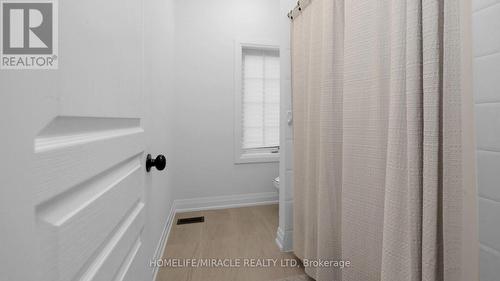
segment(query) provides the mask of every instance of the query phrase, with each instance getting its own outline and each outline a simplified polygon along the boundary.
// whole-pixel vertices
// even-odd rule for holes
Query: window
[[[279,124],[280,92],[280,68],[279,49],[268,46],[240,46],[241,60],[239,66],[240,72],[236,73],[237,77],[237,101],[236,132],[236,162],[240,163],[255,162],[265,162],[278,161],[279,157],[279,132],[280,128]]]

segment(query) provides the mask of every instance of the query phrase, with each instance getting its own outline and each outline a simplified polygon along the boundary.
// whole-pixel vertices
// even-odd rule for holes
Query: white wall
[[[478,175],[479,187],[479,225],[480,247],[480,275],[481,281],[494,281],[499,280],[500,272],[500,0],[473,0],[474,74],[474,90],[476,107]]]
[[[175,95],[174,124],[175,150],[170,156],[172,160],[169,172],[173,175],[176,199],[274,192],[272,179],[278,175],[278,163],[242,164],[234,165],[233,148],[234,136],[233,122],[234,98],[235,92],[233,88],[234,40],[254,39],[268,41],[278,41],[280,32],[277,18],[279,14],[279,0],[178,0],[175,6]]]

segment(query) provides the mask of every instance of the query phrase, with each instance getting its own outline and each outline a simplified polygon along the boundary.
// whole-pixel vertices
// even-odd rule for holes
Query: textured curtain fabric
[[[341,215],[342,153],[342,110],[343,10],[343,1],[333,1],[315,0],[293,21],[292,46],[292,65],[294,132],[294,163],[296,171],[294,177],[294,196],[298,199],[294,203],[294,252],[299,258],[334,257],[341,257]],[[305,272],[319,280],[332,280],[332,277],[340,278],[340,272],[331,268],[307,268]]]
[[[343,280],[348,281],[417,281],[478,281],[477,228],[475,197],[475,171],[470,60],[470,2],[463,0],[378,1],[368,0],[347,1],[313,0],[292,22],[292,67],[294,134],[294,252],[301,259],[349,260],[353,266],[342,270],[334,268],[306,268],[306,273],[319,281]]]

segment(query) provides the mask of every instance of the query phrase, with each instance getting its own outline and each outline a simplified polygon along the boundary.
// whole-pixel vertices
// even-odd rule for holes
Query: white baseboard
[[[291,252],[293,249],[292,231],[283,231],[279,226],[278,228],[275,241],[278,246],[282,252]]]
[[[252,206],[274,204],[278,203],[278,192],[267,192],[265,193],[258,193],[237,195],[225,196],[203,197],[199,198],[175,200],[176,206],[176,212],[179,213],[193,211],[211,210]]]
[[[167,220],[157,245],[153,259],[156,260],[162,258],[164,255],[164,251],[172,226],[174,222],[175,214],[184,212],[232,208],[251,206],[274,204],[278,203],[278,192],[268,192],[266,193],[259,193],[228,196],[205,197],[199,198],[174,200]],[[159,268],[158,267],[154,267],[152,275],[153,275],[153,281],[156,280]]]
[[[163,257],[165,248],[173,223],[176,212],[175,201],[172,204],[167,220],[165,223],[160,239],[158,242],[153,259],[153,260],[157,260],[162,258]],[[153,270],[153,281],[155,281],[158,273],[159,267],[154,267]]]

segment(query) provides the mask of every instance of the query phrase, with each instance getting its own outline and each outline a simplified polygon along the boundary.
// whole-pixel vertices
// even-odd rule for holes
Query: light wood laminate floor
[[[239,281],[295,280],[313,280],[307,278],[293,279],[305,275],[302,267],[284,267],[280,265],[282,260],[296,259],[292,253],[281,253],[275,242],[276,232],[278,225],[278,205],[261,206],[183,213],[177,214],[167,242],[163,258],[167,260],[177,259],[181,261],[185,259],[205,259],[210,258],[239,260],[242,265],[244,259],[278,259],[276,266],[254,268],[246,266],[242,266],[230,268],[224,267],[180,267],[164,266],[159,269],[157,281],[181,281],[185,280],[216,281],[234,280]],[[197,216],[205,216],[205,222],[181,225],[176,225],[177,219]]]

